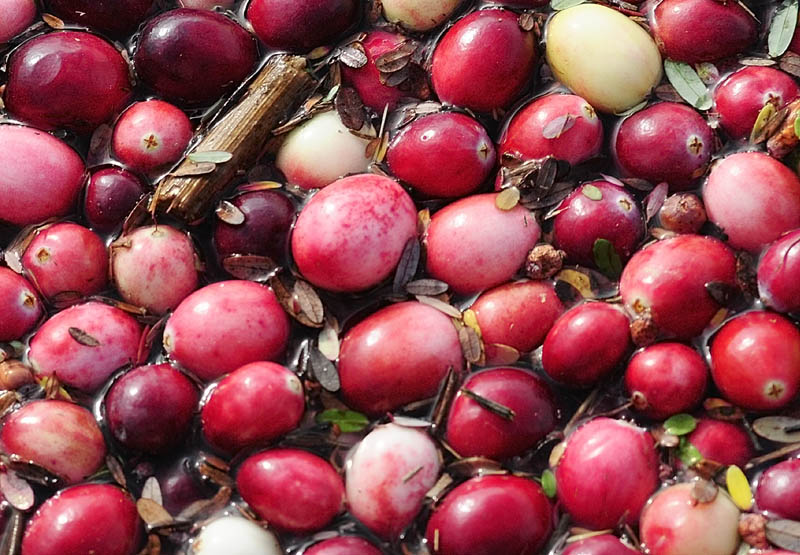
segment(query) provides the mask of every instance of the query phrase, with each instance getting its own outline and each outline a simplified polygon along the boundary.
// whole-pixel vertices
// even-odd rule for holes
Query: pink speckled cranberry
[[[79,155],[62,141],[47,133],[32,128],[13,125],[0,125],[0,220],[19,226],[34,224],[52,217],[64,216],[72,210],[84,180],[85,166]],[[42,175],[48,176],[43,180]]]
[[[3,317],[0,321],[0,341],[9,341],[19,339],[33,328],[42,316],[43,312],[42,304],[34,288],[24,277],[5,267],[0,267],[0,304],[3,308]]]
[[[86,187],[86,194],[84,204],[84,215],[90,227],[99,231],[111,231],[121,225],[124,220],[146,191],[142,182],[136,175],[121,168],[109,167],[92,172]]]
[[[533,33],[525,31],[518,25],[518,15],[508,10],[496,9],[474,11],[459,21],[445,33],[434,52],[431,73],[434,89],[443,102],[482,112],[487,112],[508,107],[520,94],[532,78],[534,68],[538,58]]]
[[[100,302],[89,302],[65,310],[53,316],[40,327],[30,343],[29,361],[39,375],[56,375],[63,384],[88,392],[96,391],[117,368],[136,361],[142,328],[133,317],[119,309]],[[88,339],[81,332],[89,335]]]
[[[701,418],[697,423],[696,428],[687,436],[687,440],[699,451],[703,458],[715,461],[723,465],[736,465],[742,467],[756,454],[754,445],[747,431],[741,423],[705,418]]]
[[[550,389],[544,380],[526,371],[514,368],[499,368],[480,372],[471,376],[462,387],[512,410],[514,414],[513,420],[508,420],[483,407],[474,400],[459,392],[454,400],[449,413],[446,431],[447,442],[463,457],[478,456],[501,460],[520,455],[534,446],[555,428],[557,415],[555,401]]]
[[[172,359],[204,380],[212,380],[249,362],[277,359],[285,349],[289,333],[288,318],[271,289],[257,283],[239,280],[232,280],[212,284],[195,291],[180,303],[166,324],[163,341],[165,349]]]
[[[640,513],[648,498],[658,488],[658,458],[652,437],[646,430],[625,422],[602,417],[593,420],[577,429],[567,440],[566,447],[555,471],[557,482],[558,497],[564,510],[579,524],[595,529],[613,528],[621,521],[633,525],[638,522]]]
[[[223,378],[212,392],[202,408],[201,417],[204,438],[215,448],[229,454],[233,454],[243,449],[260,445],[274,440],[297,427],[304,413],[305,403],[303,387],[297,376],[287,368],[275,363],[258,361],[242,366]]]
[[[444,111],[421,118],[404,127],[391,143],[387,152],[387,162],[392,174],[426,196],[448,198],[464,196],[473,192],[486,180],[495,163],[495,149],[486,131],[480,123],[465,114]]]
[[[142,527],[134,501],[128,493],[113,485],[92,483],[65,489],[49,499],[39,508],[27,525],[22,544],[22,553],[26,555],[82,555],[88,553],[96,553],[106,555],[134,555],[139,550],[142,533]]]
[[[193,136],[192,124],[184,112],[170,103],[158,100],[150,100],[135,103],[124,112],[115,125],[112,141],[113,150],[118,159],[130,169],[143,172],[149,172],[172,164],[179,160]]]
[[[104,289],[107,283],[108,267],[108,257],[105,245],[100,237],[85,227],[71,223],[58,223],[42,230],[35,236],[22,257],[22,265],[43,296],[51,300],[57,299],[61,296],[76,293],[78,298],[95,294]]]
[[[416,233],[416,211],[413,201],[401,186],[389,178],[370,174],[360,174],[338,180],[317,193],[302,210],[297,220],[291,240],[292,254],[300,272],[313,284],[332,291],[353,292],[364,290],[376,285],[392,274],[406,244]]]
[[[49,8],[53,14],[67,21],[73,22],[116,36],[123,36],[132,34],[144,20],[155,0],[46,0]]]
[[[758,265],[758,288],[761,299],[768,306],[781,312],[795,312],[800,311],[800,230],[796,230],[781,237],[770,246],[761,258]]]
[[[1,22],[0,20],[0,44],[5,43],[23,31],[34,22],[37,12],[37,8],[35,0],[0,0],[0,13],[5,14]]]
[[[499,155],[509,154],[523,160],[540,159],[549,155],[576,165],[599,155],[603,144],[603,126],[594,109],[581,96],[566,94],[549,94],[536,99],[514,114],[498,144]]]
[[[425,432],[419,429],[403,427],[395,424],[387,424],[374,429],[358,444],[348,461],[346,468],[346,493],[350,513],[377,535],[386,539],[394,538],[411,523],[421,508],[426,493],[438,480],[441,463],[440,455],[434,442]]]
[[[154,454],[159,454],[178,447],[189,432],[199,396],[197,389],[190,379],[167,363],[143,366],[133,369],[114,382],[105,399],[105,412],[110,432],[119,444],[129,449]]]
[[[376,312],[362,321],[346,333],[342,341],[338,366],[343,398],[349,406],[372,415],[381,415],[412,402],[434,396],[450,367],[459,372],[464,368],[464,361],[457,333],[450,317],[432,307],[416,302],[405,302],[391,305]]]
[[[541,230],[532,213],[520,205],[508,210],[502,210],[496,206],[497,194],[480,194],[458,200],[433,215],[427,234],[427,269],[431,276],[446,282],[458,293],[474,293],[509,281],[522,265],[528,253],[539,239]]]
[[[381,555],[381,551],[365,539],[354,536],[341,536],[334,538],[328,539],[315,544],[304,551],[302,555]]]
[[[736,286],[735,273],[736,263],[734,253],[717,239],[687,234],[654,243],[637,252],[624,268],[620,283],[620,293],[627,308],[637,315],[650,315],[659,329],[666,335],[680,339],[691,339],[703,330],[720,307],[706,291],[706,282],[721,282],[732,286]]]
[[[668,182],[672,191],[688,189],[704,172],[714,151],[714,141],[713,132],[703,117],[696,111],[687,105],[670,102],[661,102],[635,113],[624,120],[618,128],[612,141],[612,150],[618,165],[624,174],[647,180],[654,184]]]
[[[728,237],[728,242],[732,247],[754,251],[775,240],[783,233],[800,227],[800,180],[796,174],[778,161],[764,153],[756,152],[744,152],[730,155],[713,167],[703,191],[703,197],[709,220],[721,227]]]
[[[594,536],[568,544],[561,555],[630,555],[640,552],[624,543],[618,538],[610,534],[603,534]]]
[[[91,412],[84,408],[72,403],[56,400],[39,400],[30,402],[5,418],[0,436],[3,452],[9,455],[19,456],[23,460],[30,460],[70,483],[79,482],[97,470],[103,463],[106,453],[106,449],[102,434]]]
[[[432,552],[443,555],[494,555],[500,553],[520,555],[534,555],[540,553],[552,532],[552,509],[549,501],[538,484],[532,480],[515,476],[482,476],[468,480],[449,493],[435,510],[427,525],[426,538]]]
[[[345,493],[343,480],[329,462],[311,453],[298,449],[274,449],[252,455],[243,462],[238,471],[236,479],[237,489],[246,503],[263,519],[280,530],[298,534],[314,532],[324,527],[344,509]]]
[[[41,35],[30,40],[12,54],[8,64],[8,80],[4,95],[6,107],[11,114],[25,122],[44,129],[64,128],[87,134],[112,117],[127,102],[132,89],[127,62],[112,44],[97,36],[86,32],[68,30]]]
[[[248,5],[246,16],[260,40],[273,49],[306,52],[316,47],[332,43],[357,21],[360,15],[358,0],[252,0]]]
[[[194,105],[200,105],[212,103],[237,86],[250,73],[257,58],[257,50],[255,40],[247,31],[234,21],[221,14],[207,10],[179,8],[161,14],[151,19],[142,31],[134,58],[137,73],[143,82],[161,96],[171,101]]]
[[[755,499],[758,509],[769,513],[780,518],[796,520],[800,519],[800,459],[791,459],[780,462],[769,468],[759,477],[758,484],[755,493]]]

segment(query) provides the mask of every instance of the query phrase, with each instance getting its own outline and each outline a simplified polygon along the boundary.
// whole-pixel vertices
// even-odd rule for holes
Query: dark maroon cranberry
[[[194,461],[189,457],[181,457],[170,461],[156,471],[155,477],[158,481],[162,495],[162,505],[171,515],[177,515],[192,503],[208,497],[214,493],[209,491],[209,487],[201,481],[191,467]]]
[[[120,168],[112,167],[94,171],[90,177],[86,189],[86,194],[84,208],[84,214],[90,227],[98,231],[111,231],[120,225],[145,192],[144,186],[139,178],[130,172]]]
[[[791,459],[779,463],[767,469],[759,479],[755,494],[755,499],[758,509],[769,513],[780,518],[796,520],[800,520],[800,459]]]
[[[48,0],[49,9],[51,13],[65,20],[77,23],[111,35],[122,36],[132,34],[143,20],[154,3],[154,0]]]
[[[763,255],[758,265],[758,291],[763,302],[768,306],[780,312],[795,312],[800,311],[800,229],[786,234],[773,243]]]
[[[359,16],[359,2],[355,0],[252,0],[247,8],[246,17],[250,22],[256,35],[268,46],[276,49],[306,52],[316,47],[329,44],[341,35],[356,22]]]

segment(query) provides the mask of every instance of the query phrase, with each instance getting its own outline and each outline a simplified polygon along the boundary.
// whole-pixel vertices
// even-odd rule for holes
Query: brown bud
[[[659,335],[659,330],[652,318],[648,314],[633,320],[630,325],[630,331],[633,342],[639,347],[645,347],[654,343],[657,339]]]
[[[767,520],[765,516],[758,514],[750,513],[746,513],[740,516],[739,525],[739,533],[744,542],[757,549],[769,549],[769,543],[766,537],[766,524]]]
[[[0,363],[0,389],[5,390],[15,390],[25,385],[34,383],[34,376],[31,368],[17,360],[8,360]]]
[[[697,233],[707,219],[706,213],[702,201],[695,195],[691,193],[677,193],[669,197],[664,201],[659,214],[662,227],[670,231],[678,233]]]
[[[565,252],[557,249],[549,244],[542,244],[534,247],[528,255],[525,266],[525,270],[527,274],[531,279],[538,280],[548,279],[556,274],[561,270],[566,254]]]
[[[759,297],[757,281],[757,275],[755,262],[751,254],[744,252],[738,252],[736,259],[736,278],[738,286],[744,291],[754,297]]]

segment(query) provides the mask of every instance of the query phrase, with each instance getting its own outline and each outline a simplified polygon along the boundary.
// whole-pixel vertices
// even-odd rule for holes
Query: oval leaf
[[[184,177],[204,175],[211,173],[216,169],[216,164],[210,162],[196,163],[189,161],[184,163],[175,171],[169,175],[173,177]]]
[[[555,498],[557,491],[557,487],[555,475],[550,469],[546,469],[542,474],[541,478],[541,482],[542,488],[545,494],[550,498]]]
[[[461,313],[458,309],[451,305],[434,297],[430,297],[425,295],[415,295],[417,300],[422,303],[430,306],[454,318],[461,318]]]
[[[583,195],[591,200],[600,201],[603,197],[602,192],[599,188],[595,186],[590,184],[586,184],[580,189]]]
[[[497,208],[506,211],[513,209],[519,202],[521,195],[519,190],[515,187],[510,187],[497,194],[495,201]]]
[[[311,323],[318,325],[323,324],[324,314],[324,309],[321,300],[312,286],[303,280],[297,280],[294,285],[293,293],[301,310]]]
[[[646,221],[648,222],[658,213],[667,197],[669,187],[667,182],[662,182],[655,187],[648,195],[645,201]]]
[[[413,278],[417,271],[419,263],[421,250],[420,243],[416,237],[412,237],[407,242],[403,250],[395,272],[393,283],[393,292],[400,293],[403,289]]]
[[[800,442],[800,419],[783,416],[770,416],[760,418],[754,421],[752,425],[753,431],[761,437],[779,443],[791,443]]]
[[[756,120],[751,131],[749,142],[754,144],[760,142],[766,139],[766,137],[760,137],[768,121],[777,113],[777,109],[772,102],[767,102],[758,113]],[[761,141],[758,141],[759,137]]]
[[[175,521],[170,514],[159,504],[151,499],[145,498],[141,498],[136,502],[137,511],[144,522],[151,528],[170,524]]]
[[[83,330],[79,328],[75,327],[68,328],[68,332],[74,340],[82,345],[90,347],[96,347],[100,346],[100,341],[95,338]]]
[[[233,156],[230,152],[220,151],[205,151],[203,152],[194,152],[189,155],[188,159],[195,164],[206,163],[222,164],[231,160]]]
[[[434,279],[421,279],[412,281],[406,284],[405,288],[406,292],[412,295],[420,295],[435,296],[445,293],[449,288],[447,283]]]
[[[245,215],[238,207],[229,201],[223,200],[218,205],[215,212],[217,218],[223,222],[233,226],[237,226],[243,224],[245,221]]]
[[[475,330],[468,326],[464,326],[458,329],[458,337],[465,360],[472,363],[476,363],[480,361],[482,356],[482,349],[481,340]]]
[[[158,504],[163,506],[163,500],[162,493],[159,482],[155,476],[150,476],[145,482],[142,491],[141,497],[152,500]]]
[[[321,353],[330,361],[334,361],[339,357],[340,344],[337,332],[332,326],[326,323],[320,332],[318,339],[318,347]]]
[[[0,474],[0,490],[7,501],[15,508],[21,511],[27,511],[33,506],[35,499],[33,490],[28,482],[20,477],[14,471],[8,470]]]
[[[778,57],[785,53],[791,43],[798,21],[798,0],[785,0],[778,8],[773,16],[768,35],[768,52],[771,57]]]
[[[617,279],[620,275],[622,271],[622,262],[612,243],[605,239],[600,238],[596,240],[593,246],[593,254],[596,265],[601,272],[612,279]]]
[[[785,519],[769,520],[766,525],[766,538],[773,544],[785,550],[796,552],[800,552],[800,522]]]
[[[704,110],[711,108],[712,104],[712,99],[706,86],[697,74],[695,70],[689,64],[668,59],[664,63],[665,72],[669,81],[681,97],[697,109]]]
[[[521,354],[516,348],[503,344],[495,343],[485,344],[485,354],[488,362],[494,365],[504,365],[513,364],[519,361]]]
[[[702,455],[697,448],[683,437],[682,437],[677,451],[677,455],[683,464],[689,467],[694,465],[703,459]]]
[[[733,465],[728,467],[726,474],[726,486],[731,497],[735,504],[743,511],[749,511],[753,504],[753,495],[749,481],[744,473],[738,466]]]
[[[595,294],[593,290],[590,277],[586,274],[577,270],[571,269],[564,269],[555,276],[557,281],[565,282],[575,289],[585,298],[594,298]]]
[[[694,430],[697,424],[696,420],[691,414],[681,413],[672,416],[665,421],[663,425],[664,428],[667,433],[677,436],[683,436],[688,434]]]
[[[546,139],[554,139],[558,138],[567,131],[574,125],[577,118],[573,115],[569,113],[556,117],[543,127],[542,132],[542,136]]]
[[[279,267],[272,259],[266,256],[233,254],[223,259],[222,264],[225,271],[237,278],[252,281],[267,281],[275,272]]]
[[[349,410],[333,409],[328,409],[318,414],[316,420],[321,423],[328,422],[336,425],[344,433],[357,432],[366,428],[369,424],[369,419],[361,413]]]
[[[341,384],[337,368],[333,363],[329,360],[317,349],[311,349],[309,362],[313,376],[325,390],[334,393],[340,390]]]
[[[582,4],[587,0],[551,0],[550,5],[551,9],[555,11],[561,11]]]

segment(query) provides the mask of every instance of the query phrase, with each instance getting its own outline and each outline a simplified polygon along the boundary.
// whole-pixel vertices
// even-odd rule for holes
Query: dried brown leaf
[[[800,419],[786,416],[768,416],[756,419],[752,425],[753,431],[759,436],[774,442],[783,443],[793,443],[800,442]]]
[[[521,354],[516,348],[508,345],[496,343],[485,344],[485,354],[488,363],[495,365],[506,365],[513,364],[519,361]]]
[[[68,330],[69,335],[77,342],[82,345],[89,347],[97,347],[101,345],[100,341],[95,338],[83,330],[79,328],[75,327],[69,327]]]
[[[194,162],[190,160],[187,160],[179,166],[175,171],[169,174],[171,177],[185,177],[205,175],[209,174],[215,171],[217,165],[212,162]]]
[[[375,67],[382,73],[393,73],[403,69],[408,65],[417,48],[417,44],[410,40],[406,40],[393,49],[382,54],[375,59]]]
[[[366,120],[366,115],[363,103],[356,90],[350,87],[341,87],[338,92],[335,98],[335,107],[340,118],[343,124],[349,129],[357,131],[361,130]]]
[[[172,524],[174,521],[173,517],[158,503],[148,498],[141,498],[136,503],[137,511],[139,515],[145,523],[150,528]]]
[[[393,282],[393,293],[401,293],[403,289],[413,278],[417,271],[419,263],[421,248],[417,237],[412,237],[406,242],[396,269]]]
[[[112,476],[117,484],[123,488],[127,488],[127,484],[123,469],[121,464],[118,459],[114,456],[110,454],[106,456],[105,461],[106,465],[111,473]]]
[[[412,295],[436,296],[447,292],[449,288],[447,283],[434,279],[426,278],[428,279],[421,279],[408,282],[405,286],[406,292]]]
[[[463,326],[458,329],[458,337],[465,360],[472,363],[478,363],[481,359],[483,355],[483,348],[481,340],[476,331],[468,326]]]
[[[28,482],[19,476],[13,470],[7,470],[4,472],[0,473],[0,491],[7,502],[16,509],[22,511],[26,511],[33,507],[35,500],[33,489]]]
[[[297,280],[294,285],[293,290],[293,295],[297,302],[301,311],[314,326],[322,326],[324,321],[324,308],[321,300],[313,287],[303,280]]]
[[[141,497],[152,500],[158,504],[163,506],[163,500],[161,488],[157,478],[154,476],[150,476],[145,482],[142,491]]]
[[[43,13],[42,16],[43,21],[50,27],[55,30],[63,30],[65,27],[64,21],[57,17],[51,14],[47,13]]]
[[[222,261],[222,266],[226,272],[239,279],[260,282],[266,282],[280,267],[270,258],[266,256],[234,254],[226,257]]]
[[[368,59],[364,47],[361,43],[356,41],[339,48],[337,55],[339,61],[348,67],[355,69],[363,67],[368,63]]]
[[[436,309],[454,318],[461,319],[461,312],[456,308],[450,304],[440,300],[434,297],[430,297],[425,295],[415,295],[415,298],[420,302]]]
[[[223,487],[210,499],[206,499],[195,501],[188,506],[177,516],[176,520],[184,521],[201,520],[217,512],[227,505],[230,500],[232,492],[231,487]]]

